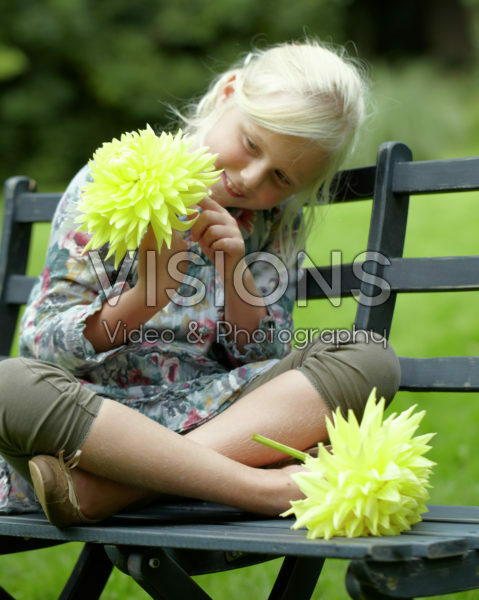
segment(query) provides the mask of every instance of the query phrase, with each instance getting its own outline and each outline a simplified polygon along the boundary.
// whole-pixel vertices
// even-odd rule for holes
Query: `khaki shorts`
[[[384,397],[388,405],[398,390],[400,380],[400,367],[398,358],[388,342],[379,334],[358,330],[352,331],[344,330],[330,333],[314,340],[304,348],[296,350],[281,360],[266,372],[261,374],[242,390],[240,398],[281,373],[291,369],[298,369],[309,379],[331,412],[339,408],[346,417],[349,408],[353,410],[359,420],[362,416],[365,404],[373,388],[377,387],[377,398]]]
[[[53,454],[52,447],[60,450],[65,449],[65,458],[72,456],[84,441],[104,399],[81,385],[75,377],[58,365],[43,361],[24,358],[13,358],[0,362],[0,453],[11,466],[27,481],[31,481],[28,466],[29,459],[36,454]],[[25,389],[29,390],[30,394],[25,394]]]

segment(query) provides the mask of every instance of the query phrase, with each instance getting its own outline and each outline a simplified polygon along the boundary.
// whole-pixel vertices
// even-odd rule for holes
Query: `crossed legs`
[[[212,420],[183,436],[173,433],[137,412],[113,401],[105,400],[84,443],[78,469],[72,471],[76,491],[82,511],[89,518],[105,517],[134,502],[151,498],[162,493],[194,497],[231,505],[255,512],[276,514],[288,508],[290,500],[302,496],[286,471],[279,469],[260,470],[252,467],[270,464],[285,456],[250,439],[253,432],[263,433],[275,439],[304,448],[325,437],[324,415],[327,411],[314,388],[304,375],[297,371],[292,371],[270,381],[254,392],[245,396]],[[302,397],[294,412],[291,407],[291,388]]]
[[[84,422],[81,440],[69,431],[52,431],[49,414],[56,411],[48,404],[41,412],[40,425],[34,427],[34,436],[24,418],[26,406],[20,419],[11,418],[22,399],[22,383],[27,384],[26,370],[34,371],[35,360],[11,359],[0,364],[0,422],[6,424],[0,432],[0,452],[18,472],[28,479],[27,460],[35,454],[57,454],[62,448],[72,455],[79,447],[82,452],[78,468],[71,472],[82,512],[89,518],[103,518],[137,501],[150,499],[161,494],[185,495],[228,504],[256,512],[277,514],[289,506],[289,500],[300,497],[300,493],[285,469],[259,469],[255,468],[275,462],[284,456],[251,440],[252,433],[257,432],[292,446],[303,449],[326,439],[325,417],[338,405],[344,409],[352,405],[359,414],[373,384],[383,386],[381,393],[390,399],[397,388],[399,373],[395,353],[358,345],[334,350],[317,344],[312,348],[295,353],[252,382],[237,401],[210,421],[182,436],[170,431],[141,414],[119,403],[105,399],[93,408],[86,400],[77,401]],[[76,392],[65,394],[55,409],[60,412],[76,393],[83,397],[76,381]],[[56,388],[56,377],[64,377],[61,368],[53,366],[57,373],[52,379],[52,393]]]

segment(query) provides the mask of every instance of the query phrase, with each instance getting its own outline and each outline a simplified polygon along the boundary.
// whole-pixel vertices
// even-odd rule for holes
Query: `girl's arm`
[[[268,312],[255,283],[253,276],[245,261],[245,246],[243,237],[235,219],[227,210],[210,198],[206,198],[199,204],[203,211],[192,228],[192,240],[198,243],[201,249],[214,265],[223,281],[224,286],[225,320],[234,332],[241,330],[245,333],[236,340],[237,347],[241,351]]]
[[[268,314],[266,307],[258,290],[252,274],[250,270],[242,260],[237,263],[237,269],[236,273],[243,273],[242,277],[234,280],[231,270],[224,279],[225,295],[225,320],[233,330],[233,332],[230,337],[235,337],[236,341],[236,345],[239,351],[243,351],[245,346],[258,328],[260,323]],[[234,336],[234,332],[238,332],[243,329],[249,333],[239,333]]]
[[[147,268],[155,265],[155,261],[147,261],[148,251],[156,258],[156,270],[164,275],[162,257],[158,255],[149,233],[145,238],[141,254],[143,258],[139,273],[140,285],[126,291],[125,279],[133,285],[136,280],[137,260],[125,260],[119,272],[113,267],[113,259],[106,261],[98,260],[99,266],[95,266],[84,249],[90,238],[87,234],[77,231],[78,224],[75,220],[78,213],[77,204],[81,196],[81,189],[89,179],[89,170],[85,166],[71,182],[61,200],[53,220],[45,267],[33,290],[22,319],[20,333],[19,354],[57,363],[78,376],[115,355],[131,351],[133,343],[125,341],[123,322],[129,328],[146,321],[166,303],[164,295],[151,285],[152,277],[147,277]],[[166,287],[177,288],[180,282],[169,278],[163,280],[162,292]],[[172,251],[181,250],[183,242],[175,239]],[[152,291],[157,291],[156,298],[151,300]]]
[[[168,261],[176,253],[186,250],[187,244],[174,230],[170,249],[163,243],[160,253],[151,225],[145,234],[138,252],[138,280],[135,286],[122,293],[116,304],[104,303],[100,310],[87,318],[84,333],[85,337],[89,340],[97,352],[104,352],[121,345],[125,336],[131,331],[139,328],[171,301],[166,290],[176,290],[182,282],[171,277],[168,267]],[[183,271],[181,262],[177,269]]]
[[[213,263],[224,284],[224,325],[220,323],[218,340],[224,347],[233,364],[241,364],[273,358],[280,358],[291,351],[293,332],[292,314],[296,295],[296,286],[299,274],[297,265],[287,267],[279,258],[277,244],[271,236],[271,232],[279,223],[281,212],[269,213],[257,211],[258,222],[252,251],[259,248],[264,255],[245,255],[245,241],[235,218],[226,210],[207,197],[199,206],[204,210],[192,229],[192,240],[198,242],[202,250]]]

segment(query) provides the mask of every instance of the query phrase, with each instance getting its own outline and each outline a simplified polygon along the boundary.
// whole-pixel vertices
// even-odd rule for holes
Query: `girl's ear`
[[[217,99],[217,104],[221,104],[225,102],[230,99],[233,95],[235,90],[235,84],[236,74],[232,74],[226,81],[223,85],[219,92]]]

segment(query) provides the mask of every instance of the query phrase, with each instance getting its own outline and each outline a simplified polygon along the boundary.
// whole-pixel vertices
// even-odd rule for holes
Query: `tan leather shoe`
[[[70,472],[78,463],[82,451],[78,451],[70,460],[64,462],[64,451],[62,450],[58,457],[47,455],[38,455],[29,460],[29,468],[35,492],[46,516],[52,525],[61,528],[79,524],[94,523],[98,521],[89,519],[81,513]]]

